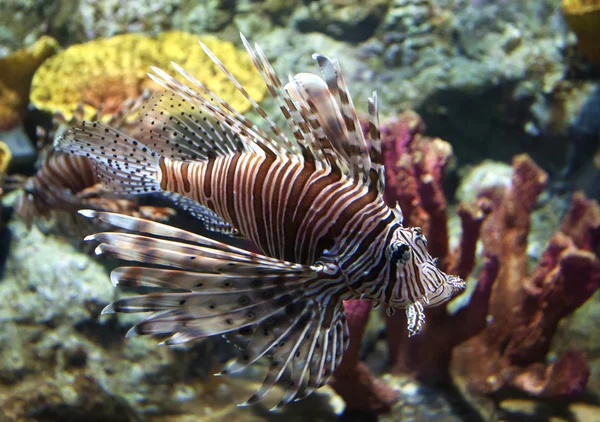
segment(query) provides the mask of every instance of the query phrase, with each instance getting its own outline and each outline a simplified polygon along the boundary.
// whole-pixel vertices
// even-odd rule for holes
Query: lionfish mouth
[[[466,282],[459,277],[451,275],[448,275],[448,281],[447,279],[448,284],[452,287],[454,293],[460,292],[466,288]]]

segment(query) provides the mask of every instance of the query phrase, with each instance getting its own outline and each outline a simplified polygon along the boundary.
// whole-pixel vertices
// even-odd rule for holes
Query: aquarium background
[[[3,183],[0,228],[0,421],[332,421],[336,420],[429,421],[600,421],[600,319],[599,288],[600,194],[600,2],[593,0],[213,0],[53,1],[0,0],[0,177]],[[82,242],[86,234],[104,230],[80,219],[76,209],[94,207],[124,212],[203,232],[202,224],[165,202],[149,198],[117,200],[93,189],[92,173],[67,174],[50,147],[55,135],[84,119],[99,119],[135,135],[134,113],[156,86],[145,76],[151,65],[168,69],[171,60],[183,66],[251,118],[257,116],[217,71],[196,42],[200,38],[232,69],[257,101],[282,124],[277,108],[244,52],[239,33],[260,45],[280,77],[300,72],[318,72],[312,53],[338,57],[361,118],[366,118],[366,97],[378,91],[386,178],[386,202],[401,205],[407,225],[423,227],[432,253],[447,271],[467,279],[467,291],[446,306],[426,310],[428,324],[422,334],[408,339],[404,313],[388,316],[365,301],[346,302],[352,342],[331,383],[306,399],[269,413],[270,402],[238,408],[259,386],[264,371],[260,364],[237,376],[212,377],[237,351],[218,338],[173,348],[158,347],[156,338],[124,336],[139,316],[99,316],[105,306],[128,292],[112,288],[108,273],[117,263],[94,257],[93,246]]]

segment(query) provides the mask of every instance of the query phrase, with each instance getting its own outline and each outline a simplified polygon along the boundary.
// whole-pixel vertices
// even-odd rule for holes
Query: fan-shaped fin
[[[262,357],[270,359],[270,369],[260,389],[246,403],[262,400],[275,385],[279,384],[286,389],[280,405],[309,393],[320,386],[339,362],[343,351],[338,317],[325,318],[322,312],[324,301],[338,311],[344,309],[331,304],[341,284],[321,273],[321,268],[283,261],[235,248],[195,234],[163,224],[117,214],[84,210],[82,214],[140,234],[109,232],[92,235],[87,239],[99,241],[98,252],[120,258],[161,266],[155,267],[126,266],[115,269],[110,276],[114,285],[148,288],[150,293],[121,299],[106,307],[103,313],[122,312],[152,312],[132,328],[127,335],[172,334],[163,344],[172,345],[220,334],[241,348],[240,358],[223,370],[225,374],[244,368]],[[325,276],[327,282],[318,282]]]

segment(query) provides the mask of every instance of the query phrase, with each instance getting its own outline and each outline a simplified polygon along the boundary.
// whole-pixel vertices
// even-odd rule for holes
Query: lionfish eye
[[[401,242],[393,242],[387,247],[386,252],[386,257],[389,261],[394,262],[399,262],[403,264],[407,263],[410,258],[410,247],[408,244]]]
[[[427,245],[427,240],[423,233],[422,229],[418,227],[412,228],[415,235],[415,243],[422,243],[422,244],[425,248]]]

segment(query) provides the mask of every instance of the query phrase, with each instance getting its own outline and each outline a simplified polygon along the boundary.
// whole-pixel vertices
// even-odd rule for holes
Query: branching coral
[[[56,53],[59,47],[57,41],[50,37],[45,36],[40,38],[37,42],[30,46],[20,50],[0,59],[0,130],[8,130],[18,125],[23,119],[29,100],[29,93],[31,81],[34,73],[44,60]]]
[[[118,112],[125,99],[138,97],[147,89],[154,91],[161,89],[145,75],[152,65],[169,70],[171,61],[176,62],[242,113],[248,109],[248,103],[197,44],[198,39],[218,53],[222,61],[256,101],[262,101],[266,89],[246,53],[236,49],[233,44],[210,36],[198,36],[183,32],[174,31],[159,34],[156,38],[138,34],[119,35],[108,39],[100,39],[72,46],[49,60],[37,71],[32,82],[31,101],[37,108],[54,113],[59,111],[69,119],[78,103],[83,103],[86,119],[102,106],[106,116]]]
[[[516,156],[513,161],[513,174],[510,187],[489,188],[481,191],[475,204],[460,204],[457,209],[463,231],[458,245],[452,252],[448,246],[447,207],[441,184],[442,173],[451,153],[450,147],[443,141],[422,136],[423,121],[413,113],[407,113],[383,125],[382,134],[387,177],[386,198],[390,201],[396,200],[403,206],[406,225],[423,225],[434,256],[437,252],[444,269],[466,278],[475,268],[477,241],[481,239],[484,251],[477,284],[467,305],[453,313],[446,307],[428,309],[425,329],[420,335],[410,338],[406,337],[404,313],[398,313],[385,319],[392,373],[408,374],[428,383],[451,382],[450,370],[472,390],[484,394],[515,388],[533,396],[558,397],[583,391],[589,371],[584,353],[572,349],[555,362],[546,363],[546,355],[559,321],[583,304],[600,286],[600,261],[593,251],[600,240],[600,207],[580,194],[574,194],[569,212],[564,216],[560,230],[551,239],[536,268],[530,272],[527,244],[531,216],[538,195],[545,187],[547,176],[527,155]],[[379,412],[389,409],[389,387],[381,386],[355,356],[360,345],[355,336],[362,336],[362,325],[368,316],[368,308],[348,303],[348,318],[351,330],[350,359],[336,372],[334,386],[351,408]],[[342,388],[343,380],[355,379],[354,389]],[[371,397],[369,401],[360,400],[364,397]],[[352,377],[353,371],[361,375]]]
[[[337,369],[331,385],[346,401],[346,405],[349,410],[370,411],[374,413],[384,413],[389,411],[397,399],[397,393],[376,377],[364,363],[359,360],[360,346],[365,328],[372,305],[371,301],[361,300],[352,300],[344,302],[344,304],[350,331],[350,344],[340,365]]]
[[[582,305],[600,286],[600,261],[594,252],[600,238],[600,208],[596,202],[588,200],[580,193],[574,194],[569,212],[563,218],[560,231],[553,235],[537,266],[532,272],[528,271],[525,250],[529,225],[529,206],[540,189],[539,179],[546,175],[526,157],[517,157],[513,164],[515,171],[511,188],[502,192],[484,192],[483,195],[492,197],[497,209],[484,227],[482,238],[485,249],[499,258],[502,264],[489,299],[489,309],[485,320],[481,319],[478,323],[486,323],[483,331],[458,347],[454,352],[452,364],[454,372],[466,380],[469,387],[480,393],[490,393],[513,387],[535,396],[550,397],[568,396],[582,391],[590,374],[584,353],[574,350],[569,351],[554,362],[546,363],[546,356],[560,320]]]
[[[422,227],[428,238],[428,248],[434,256],[441,258],[440,265],[463,277],[469,274],[474,264],[475,246],[484,214],[484,207],[462,207],[459,211],[463,226],[463,235],[458,249],[450,255],[449,251],[446,210],[447,205],[442,186],[442,174],[452,154],[451,145],[440,139],[432,139],[421,135],[424,125],[417,113],[407,112],[382,125],[382,151],[386,168],[386,185],[385,198],[391,206],[397,201],[403,210],[405,225]],[[336,372],[333,386],[344,398],[350,409],[366,410],[378,413],[389,410],[394,402],[389,398],[394,396],[389,387],[379,384],[365,366],[356,359],[360,343],[356,338],[362,336],[361,324],[353,319],[367,321],[369,308],[350,301],[344,305],[349,310],[348,317],[351,333],[351,343],[342,365]],[[414,374],[416,369],[427,370],[447,366],[452,347],[441,347],[448,336],[436,337],[432,330],[437,330],[444,318],[445,309],[427,309],[427,323],[424,332],[410,339],[406,338],[406,322],[404,313],[398,312],[387,320],[389,342],[394,370]],[[433,346],[431,350],[416,347],[409,349],[406,345],[415,345],[432,340],[440,345]],[[353,389],[343,388],[344,382],[355,378]],[[448,331],[448,327],[439,330],[444,333]],[[359,379],[353,372],[362,373]],[[489,271],[494,272],[491,263]],[[346,356],[350,356],[350,360],[346,362]],[[406,360],[401,362],[400,355]],[[370,396],[368,402],[363,399]],[[405,372],[407,366],[412,367]]]

